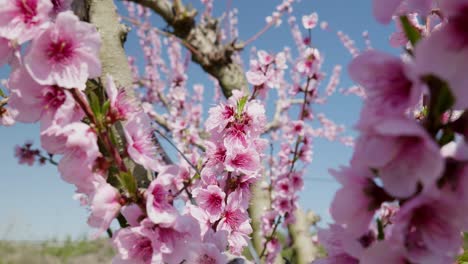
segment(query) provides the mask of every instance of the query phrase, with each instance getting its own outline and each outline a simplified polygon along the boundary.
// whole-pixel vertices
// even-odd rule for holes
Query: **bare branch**
[[[169,0],[160,0],[156,1],[146,0],[129,0],[151,9],[162,17],[173,29],[173,34],[188,44],[186,45],[194,48],[197,52],[192,51],[192,60],[203,68],[208,73],[218,80],[222,89],[223,94],[229,98],[234,89],[247,89],[248,87],[242,66],[234,62],[231,58],[232,54],[242,49],[244,45],[240,45],[233,42],[226,45],[219,41],[219,29],[218,20],[210,18],[206,18],[204,23],[197,25],[195,19],[197,12],[193,9],[189,9],[182,4],[181,1],[176,1],[177,7],[176,9]]]

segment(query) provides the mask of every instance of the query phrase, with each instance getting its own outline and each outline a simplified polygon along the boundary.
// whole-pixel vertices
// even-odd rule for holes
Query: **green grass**
[[[52,240],[38,243],[34,242],[22,242],[0,241],[0,264],[63,264],[69,264],[84,263],[88,264],[101,263],[110,263],[114,253],[107,239],[91,240],[83,239],[74,240],[68,238],[64,241]]]

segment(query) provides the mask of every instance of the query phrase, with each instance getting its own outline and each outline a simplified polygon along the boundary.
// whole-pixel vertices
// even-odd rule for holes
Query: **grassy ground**
[[[83,240],[75,241],[67,240],[63,242],[50,241],[44,242],[20,242],[0,241],[0,264],[85,264],[111,263],[111,261],[113,254],[112,248],[106,239],[93,241]]]

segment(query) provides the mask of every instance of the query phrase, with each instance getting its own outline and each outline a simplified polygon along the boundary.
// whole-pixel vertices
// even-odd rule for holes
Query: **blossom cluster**
[[[452,263],[462,248],[462,232],[467,230],[468,218],[464,212],[466,208],[466,154],[467,149],[464,110],[467,105],[466,88],[468,79],[465,74],[468,47],[467,41],[468,2],[455,0],[435,1],[380,1],[374,0],[374,12],[378,21],[388,24],[393,16],[400,20],[398,29],[404,34],[404,44],[409,52],[400,58],[373,50],[362,53],[353,60],[348,69],[351,77],[365,89],[366,98],[357,127],[360,133],[350,165],[332,172],[342,186],[335,195],[330,211],[335,222],[328,229],[319,231],[319,239],[328,251],[328,257],[314,263]],[[439,21],[436,25],[428,25],[430,21]],[[390,40],[395,44],[395,36]],[[426,18],[422,23],[420,17]]]

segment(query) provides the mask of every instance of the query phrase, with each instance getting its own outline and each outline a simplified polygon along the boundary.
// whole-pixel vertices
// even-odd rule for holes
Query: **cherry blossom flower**
[[[248,235],[252,232],[252,228],[249,222],[249,218],[247,213],[231,203],[229,197],[228,199],[227,206],[223,216],[217,226],[217,231],[224,230],[229,232],[228,240],[231,251],[236,254],[240,254],[242,248],[246,246],[247,244]]]
[[[147,198],[146,207],[149,219],[154,223],[164,226],[171,226],[177,219],[178,213],[175,207],[174,208],[171,204],[172,201],[169,193],[168,193],[163,185],[162,186],[158,177],[157,179],[152,182],[148,188],[147,193]]]
[[[107,82],[106,85],[106,93],[109,98],[110,106],[110,112],[108,115],[112,121],[121,120],[125,120],[131,118],[131,116],[138,112],[138,108],[136,105],[136,103],[130,100],[125,89],[117,89],[112,76],[108,75],[106,77]]]
[[[22,44],[36,37],[46,27],[49,20],[49,14],[53,7],[50,0],[0,0],[0,37],[2,37],[20,44]]]
[[[434,142],[420,125],[414,121],[403,118],[396,118],[378,121],[372,125],[370,129],[364,129],[361,136],[358,140],[352,162],[379,170],[379,176],[383,183],[384,189],[391,195],[401,198],[407,197],[415,193],[418,184],[420,183],[426,188],[431,187],[441,175],[444,165],[438,146]]]
[[[42,131],[41,136],[41,141],[42,147],[50,153],[57,154],[63,154],[58,166],[62,179],[74,185],[78,188],[78,192],[89,194],[94,192],[97,186],[104,181],[104,177],[94,171],[94,164],[97,158],[101,156],[97,143],[97,136],[93,130],[86,124],[79,122],[75,122],[62,127],[58,125],[51,126],[46,130]]]
[[[360,261],[346,252],[347,243],[345,240],[345,235],[346,231],[340,225],[334,224],[329,226],[329,229],[319,229],[318,234],[318,238],[321,243],[325,248],[328,254],[326,258],[317,260],[312,263],[316,264],[358,264]]]
[[[121,264],[148,264],[157,263],[160,259],[154,253],[152,241],[148,236],[148,232],[144,232],[145,226],[139,226],[135,227],[130,227],[119,229],[112,239],[112,244],[118,254],[113,258],[112,263]]]
[[[318,14],[315,12],[309,15],[306,15],[302,17],[302,23],[305,29],[310,29],[308,30],[315,28],[318,22]]]
[[[364,264],[372,264],[376,263],[389,264],[405,264],[409,262],[404,256],[403,250],[402,250],[392,242],[388,240],[380,242],[377,242],[372,245],[367,249],[366,249],[361,258],[359,263]]]
[[[420,98],[422,91],[419,85],[413,85],[412,81],[405,74],[406,71],[404,63],[399,58],[377,51],[370,50],[361,54],[352,61],[348,68],[350,75],[356,82],[364,87],[367,96],[365,109],[362,114],[374,115],[377,111],[381,116],[398,114],[401,115],[406,109],[416,104]]]
[[[15,146],[15,157],[18,158],[19,164],[26,164],[30,166],[31,166],[35,163],[37,155],[40,154],[40,151],[36,149],[31,149],[32,145],[32,142],[27,142],[22,146]]]
[[[398,15],[399,10],[405,13],[411,13],[415,12],[419,14],[424,16],[428,14],[431,10],[433,4],[433,0],[373,0],[373,12],[375,17],[378,22],[385,24],[389,23],[394,15]]]
[[[13,71],[10,76],[8,85],[11,93],[9,106],[17,112],[16,120],[22,122],[34,122],[41,120],[42,129],[44,129],[53,124],[66,124],[78,121],[84,116],[83,112],[69,91],[54,85],[43,86],[35,82],[24,68],[20,67]]]
[[[468,16],[466,12],[456,16],[447,23],[433,33],[428,37],[420,41],[416,46],[414,52],[415,56],[414,65],[415,71],[422,77],[430,75],[434,75],[447,83],[456,100],[454,107],[456,109],[465,109],[468,105],[468,94],[465,88],[468,84],[468,79],[463,69],[466,69],[468,60],[468,35],[464,26]]]
[[[97,188],[96,193],[92,196],[90,206],[91,214],[88,220],[88,224],[93,227],[98,228],[98,231],[95,235],[96,237],[107,229],[108,229],[112,221],[117,215],[122,207],[119,202],[120,196],[118,190],[113,187],[109,184],[103,184]]]
[[[99,59],[100,38],[98,33],[93,25],[81,21],[70,11],[59,13],[54,24],[49,27],[33,40],[32,44],[24,58],[25,66],[35,81],[42,85],[57,85],[64,88],[77,88],[81,90],[85,90],[87,78],[99,77],[101,71],[101,67]],[[48,67],[44,67],[44,62],[48,62]]]
[[[392,238],[405,247],[405,255],[411,262],[420,263],[450,263],[458,253],[462,245],[462,239],[460,231],[466,224],[466,219],[462,215],[464,210],[460,210],[455,200],[451,200],[448,196],[434,198],[426,195],[421,195],[413,199],[403,205],[395,216],[394,226],[392,228]]]
[[[225,204],[225,200],[226,194],[222,190],[222,189],[214,185],[210,185],[205,188],[199,188],[193,193],[197,201],[197,203],[203,210],[207,212],[212,223],[219,219],[224,210]]]
[[[233,106],[220,104],[222,105],[217,106],[210,109],[209,112],[209,116],[205,123],[207,130],[214,130],[216,127],[218,132],[222,131],[226,126],[228,123],[234,121],[235,109]]]
[[[376,210],[380,208],[381,203],[390,198],[385,192],[372,181],[372,175],[369,169],[363,169],[359,170],[355,168],[344,168],[340,171],[330,171],[342,185],[335,195],[330,208],[330,212],[337,224],[344,225],[350,233],[360,236],[367,232]],[[350,198],[354,201],[352,204],[348,203]]]
[[[227,259],[226,255],[222,254],[218,248],[214,244],[208,243],[204,243],[200,245],[193,245],[189,248],[189,252],[186,261],[187,263],[200,264],[223,264],[227,263]]]
[[[260,163],[260,159],[259,155],[257,151],[251,147],[246,149],[236,147],[231,149],[227,152],[225,164],[227,171],[238,171],[247,174],[255,173],[259,169]]]
[[[199,225],[195,218],[187,215],[177,217],[176,221],[170,226],[165,227],[158,225],[154,226],[153,223],[143,221],[142,224],[148,227],[146,230],[148,236],[151,238],[153,246],[153,254],[159,255],[160,260],[163,260],[155,263],[180,263],[187,258],[190,252],[186,250],[192,245],[199,244],[202,242],[201,238]]]
[[[140,207],[136,204],[132,204],[130,205],[126,205],[121,208],[121,212],[122,214],[125,218],[127,222],[130,226],[138,226],[140,222],[140,220],[142,220],[144,216],[144,214]]]
[[[153,142],[153,134],[150,121],[148,117],[145,113],[140,113],[134,116],[124,124],[124,129],[125,135],[127,142],[127,149],[128,153],[133,160],[147,169],[150,169],[154,171],[158,171],[158,167],[159,165],[156,159],[156,149]]]

